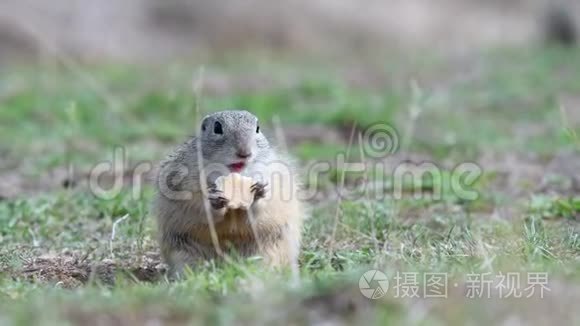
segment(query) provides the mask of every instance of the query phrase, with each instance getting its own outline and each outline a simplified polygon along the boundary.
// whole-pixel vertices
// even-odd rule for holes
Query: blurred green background
[[[52,3],[37,1],[5,1],[0,6],[0,324],[100,324],[133,325],[158,322],[164,324],[399,324],[426,325],[579,323],[580,318],[574,305],[580,297],[580,176],[580,52],[575,41],[578,6],[575,2],[446,0],[442,1],[315,1],[293,0],[276,3],[265,1],[99,1],[63,0]],[[245,108],[256,114],[273,143],[286,149],[305,167],[316,162],[329,162],[333,168],[318,180],[304,180],[317,194],[309,202],[310,214],[305,226],[298,282],[289,273],[265,271],[252,258],[230,267],[208,262],[179,282],[167,282],[158,252],[154,221],[148,210],[153,189],[149,184],[135,197],[130,173],[139,162],[157,162],[196,130],[201,115],[228,108]],[[371,160],[360,155],[358,137],[349,145],[350,134],[358,135],[375,123],[387,123],[398,131],[399,149],[391,155],[373,161],[384,164],[386,170],[367,175],[345,173],[336,163],[337,154],[346,154],[350,163]],[[549,290],[543,298],[503,298],[494,282],[489,298],[467,299],[468,274],[489,273],[494,277],[506,272],[521,273],[523,291],[529,271],[547,273]],[[120,146],[126,155],[123,192],[111,199],[98,198],[87,187],[88,174],[97,163],[111,161]],[[371,185],[388,193],[394,188],[393,170],[402,163],[434,163],[442,173],[433,178],[423,176],[403,183],[403,197],[342,199],[336,194],[339,187],[360,194]],[[447,299],[397,297],[395,276],[401,272],[418,273],[418,288],[424,289],[423,273],[444,272],[449,278]],[[469,188],[479,193],[476,200],[466,200],[446,186],[456,165],[467,162],[478,164],[483,173]],[[359,291],[359,277],[369,269],[378,269],[388,276],[392,286],[381,300],[366,299]],[[442,188],[441,199],[429,196]]]

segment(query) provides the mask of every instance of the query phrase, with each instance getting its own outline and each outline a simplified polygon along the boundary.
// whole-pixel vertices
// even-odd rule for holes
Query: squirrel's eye
[[[221,123],[216,121],[214,124],[214,133],[217,134],[223,134],[223,131]]]
[[[260,131],[260,129],[259,124],[256,129],[256,133],[259,133]]]
[[[202,131],[205,131],[206,129],[206,124],[207,123],[203,122],[201,127]]]

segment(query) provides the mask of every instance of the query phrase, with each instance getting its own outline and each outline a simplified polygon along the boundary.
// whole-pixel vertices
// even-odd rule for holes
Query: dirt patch
[[[50,191],[57,188],[61,188],[68,185],[66,181],[68,178],[68,169],[61,167],[48,171],[38,178],[27,177],[17,171],[8,171],[0,172],[0,198],[6,199],[19,197],[23,195],[30,195]]]
[[[117,172],[106,171],[98,175],[97,181],[91,185],[89,184],[92,177],[90,171],[76,171],[72,169],[64,167],[58,167],[49,170],[40,176],[32,176],[24,174],[17,169],[13,171],[0,172],[0,200],[34,197],[43,193],[68,189],[87,192],[92,191],[92,188],[97,186],[104,191],[108,190],[113,188],[116,182],[120,181],[122,186],[121,191],[130,190],[132,185],[138,183],[142,185],[153,182],[153,170],[146,172],[136,172],[135,168],[131,168]]]
[[[75,288],[93,281],[108,285],[114,285],[117,277],[121,275],[134,280],[146,282],[156,282],[162,278],[166,270],[165,265],[161,263],[158,254],[154,253],[148,253],[141,258],[140,263],[134,262],[116,262],[110,259],[105,259],[98,262],[88,262],[85,257],[78,255],[44,255],[34,258],[30,261],[26,262],[23,268],[14,272],[14,276],[20,276],[32,281],[44,283],[51,283],[64,288]]]
[[[551,194],[565,196],[574,196],[580,194],[580,160],[580,153],[575,151],[560,151],[550,158],[542,157],[538,155],[529,153],[485,153],[478,161],[485,173],[496,175],[490,186],[491,190],[505,195],[511,198],[517,198],[526,197],[532,194]]]

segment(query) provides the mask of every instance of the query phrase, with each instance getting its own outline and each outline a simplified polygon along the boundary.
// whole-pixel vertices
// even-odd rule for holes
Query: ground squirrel
[[[243,257],[262,256],[269,266],[287,266],[296,260],[300,245],[302,222],[304,215],[302,203],[299,198],[299,179],[289,158],[273,149],[261,131],[256,117],[248,111],[231,110],[214,113],[203,118],[198,134],[181,145],[161,163],[157,177],[157,192],[153,206],[153,212],[157,217],[162,255],[173,274],[181,272],[184,266],[194,266],[201,261],[219,258],[219,251],[215,248],[210,227],[210,218],[213,219],[220,250],[227,254],[235,254]],[[216,186],[217,178],[234,172],[257,181],[251,185],[252,203],[248,209],[228,209],[228,200]]]

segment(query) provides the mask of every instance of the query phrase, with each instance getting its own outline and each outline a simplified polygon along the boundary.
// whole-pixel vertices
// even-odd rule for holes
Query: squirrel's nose
[[[241,150],[237,151],[236,155],[240,158],[245,158],[243,159],[250,157],[252,155],[251,151],[248,151]]]

